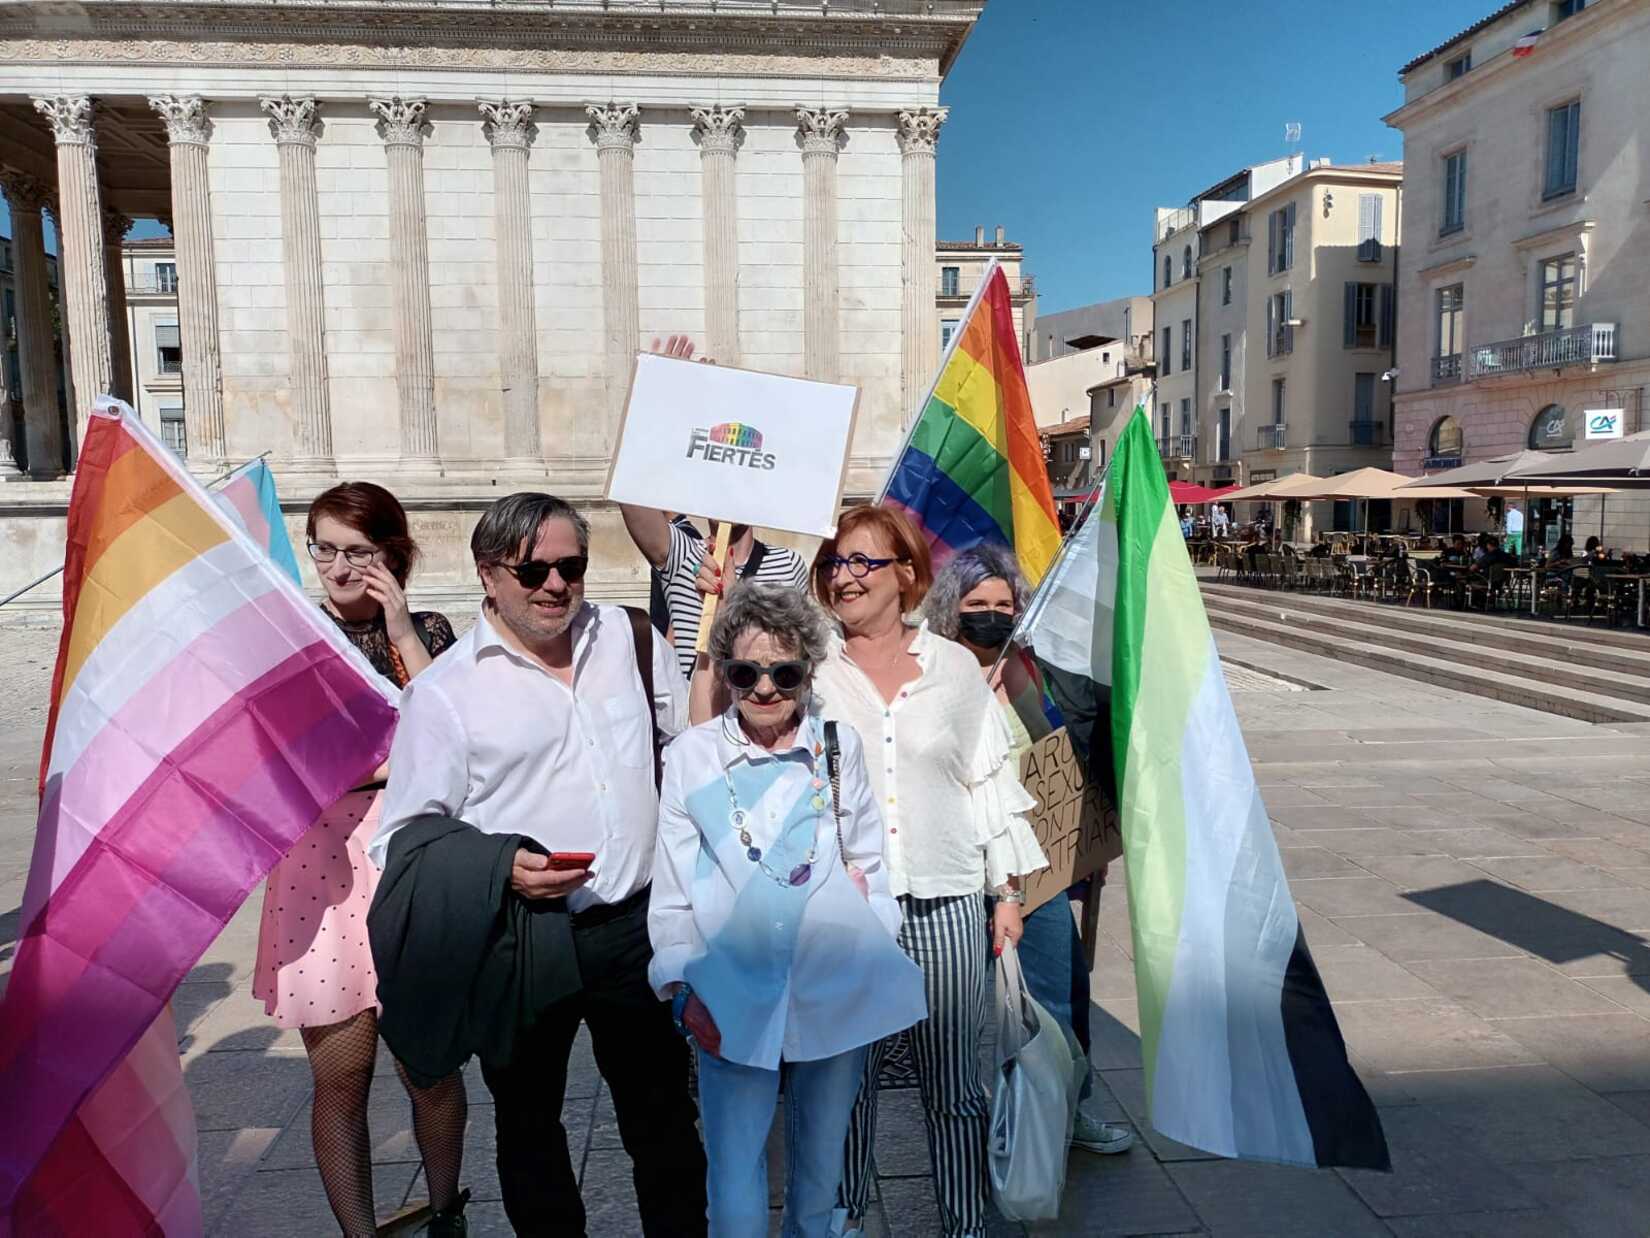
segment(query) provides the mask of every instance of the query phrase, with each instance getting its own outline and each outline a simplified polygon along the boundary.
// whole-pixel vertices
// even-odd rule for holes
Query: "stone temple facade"
[[[646,579],[617,518],[599,499],[635,352],[653,337],[684,331],[725,364],[860,384],[863,394],[848,493],[872,492],[937,364],[939,331],[932,284],[939,87],[985,0],[285,0],[46,2],[0,7],[0,182],[11,208],[20,285],[44,275],[40,212],[57,222],[77,432],[94,395],[130,384],[118,245],[130,218],[161,218],[175,235],[187,461],[204,478],[267,451],[295,523],[310,496],[341,477],[381,480],[406,501],[427,554],[413,591],[425,604],[474,592],[466,541],[477,511],[508,489],[547,488],[585,503],[596,527],[593,594],[639,597]],[[46,386],[52,336],[26,296],[18,300],[29,474],[0,486],[0,595],[59,563],[74,443],[63,444]]]

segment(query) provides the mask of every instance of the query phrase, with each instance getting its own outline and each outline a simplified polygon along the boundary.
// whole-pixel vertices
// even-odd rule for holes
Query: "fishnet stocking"
[[[428,1088],[417,1087],[397,1060],[397,1071],[412,1101],[414,1133],[424,1167],[431,1205],[438,1213],[452,1204],[457,1197],[467,1116],[467,1097],[462,1072],[455,1072]]]

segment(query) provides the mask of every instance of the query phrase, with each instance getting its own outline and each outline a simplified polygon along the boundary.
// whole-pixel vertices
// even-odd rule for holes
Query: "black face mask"
[[[968,611],[959,614],[959,632],[961,637],[969,643],[979,648],[996,649],[1006,644],[1012,634],[1015,624],[1015,616],[996,611]]]

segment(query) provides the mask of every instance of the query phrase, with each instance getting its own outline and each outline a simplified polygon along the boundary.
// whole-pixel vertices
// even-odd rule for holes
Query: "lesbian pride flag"
[[[993,260],[955,333],[933,388],[891,470],[881,501],[902,508],[926,535],[938,566],[956,552],[989,540],[1012,548],[1030,585],[1037,586],[1059,550],[1061,536],[1023,367],[1006,276]]]
[[[325,808],[385,759],[394,724],[396,694],[126,407],[105,398],[90,418],[69,507],[63,624],[47,729],[35,850],[20,915],[21,934],[0,1021],[0,1235],[187,1235],[202,1227],[192,1165],[194,1127],[166,1004],[174,989],[253,888]]]

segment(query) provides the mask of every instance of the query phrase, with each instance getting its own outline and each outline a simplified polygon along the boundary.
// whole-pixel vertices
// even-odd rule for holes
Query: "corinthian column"
[[[528,155],[534,132],[532,121],[534,105],[529,101],[478,101],[485,133],[492,149],[500,321],[500,364],[505,421],[505,452],[511,460],[535,463],[543,459],[538,420],[538,375]]]
[[[108,313],[111,339],[112,393],[128,403],[132,402],[132,362],[127,313],[123,250],[124,238],[134,224],[131,218],[105,207],[103,214],[103,234],[108,293]]]
[[[278,148],[282,226],[282,251],[286,296],[291,405],[295,418],[295,462],[307,468],[326,469],[332,464],[333,444],[325,347],[325,315],[318,199],[315,161],[318,132],[317,102],[313,97],[261,97],[259,106],[270,114],[269,128]]]
[[[208,144],[211,127],[201,96],[151,96],[150,106],[165,122],[169,139],[172,204],[179,279],[177,288],[182,356],[186,450],[192,466],[215,470],[227,455],[218,322],[218,306],[208,170]]]
[[[434,465],[439,457],[434,395],[434,369],[427,229],[422,151],[427,100],[396,97],[371,99],[368,106],[380,118],[378,130],[385,144],[389,184],[390,234],[393,262],[396,356],[400,414],[401,455],[403,462]]]
[[[597,147],[600,173],[601,225],[606,387],[610,431],[615,427],[626,396],[633,358],[640,341],[633,152],[639,133],[639,107],[635,104],[587,105],[591,136]]]
[[[12,249],[16,289],[15,315],[24,418],[24,438],[30,475],[40,480],[58,476],[63,468],[63,448],[49,288],[43,241],[42,214],[49,188],[30,176],[14,173],[0,178],[10,209],[12,224]]]
[[[740,357],[738,326],[738,284],[736,152],[743,139],[744,105],[723,107],[714,105],[690,109],[701,154],[706,316],[708,355],[728,364],[738,365]]]
[[[799,135],[804,171],[804,370],[807,377],[834,382],[838,376],[840,307],[838,250],[837,161],[848,114],[847,110],[813,109],[798,104]]]
[[[60,283],[67,312],[67,331],[72,340],[72,380],[77,399],[73,412],[78,442],[95,396],[112,391],[113,379],[104,254],[102,212],[97,171],[92,99],[86,96],[59,96],[33,99],[34,107],[50,122],[56,144],[58,174]]]
[[[935,149],[939,131],[948,115],[948,109],[923,107],[898,113],[898,139],[902,153],[903,214],[902,219],[902,413],[905,426],[921,411],[916,406],[924,399],[939,361],[938,318],[933,282],[936,236]]]

